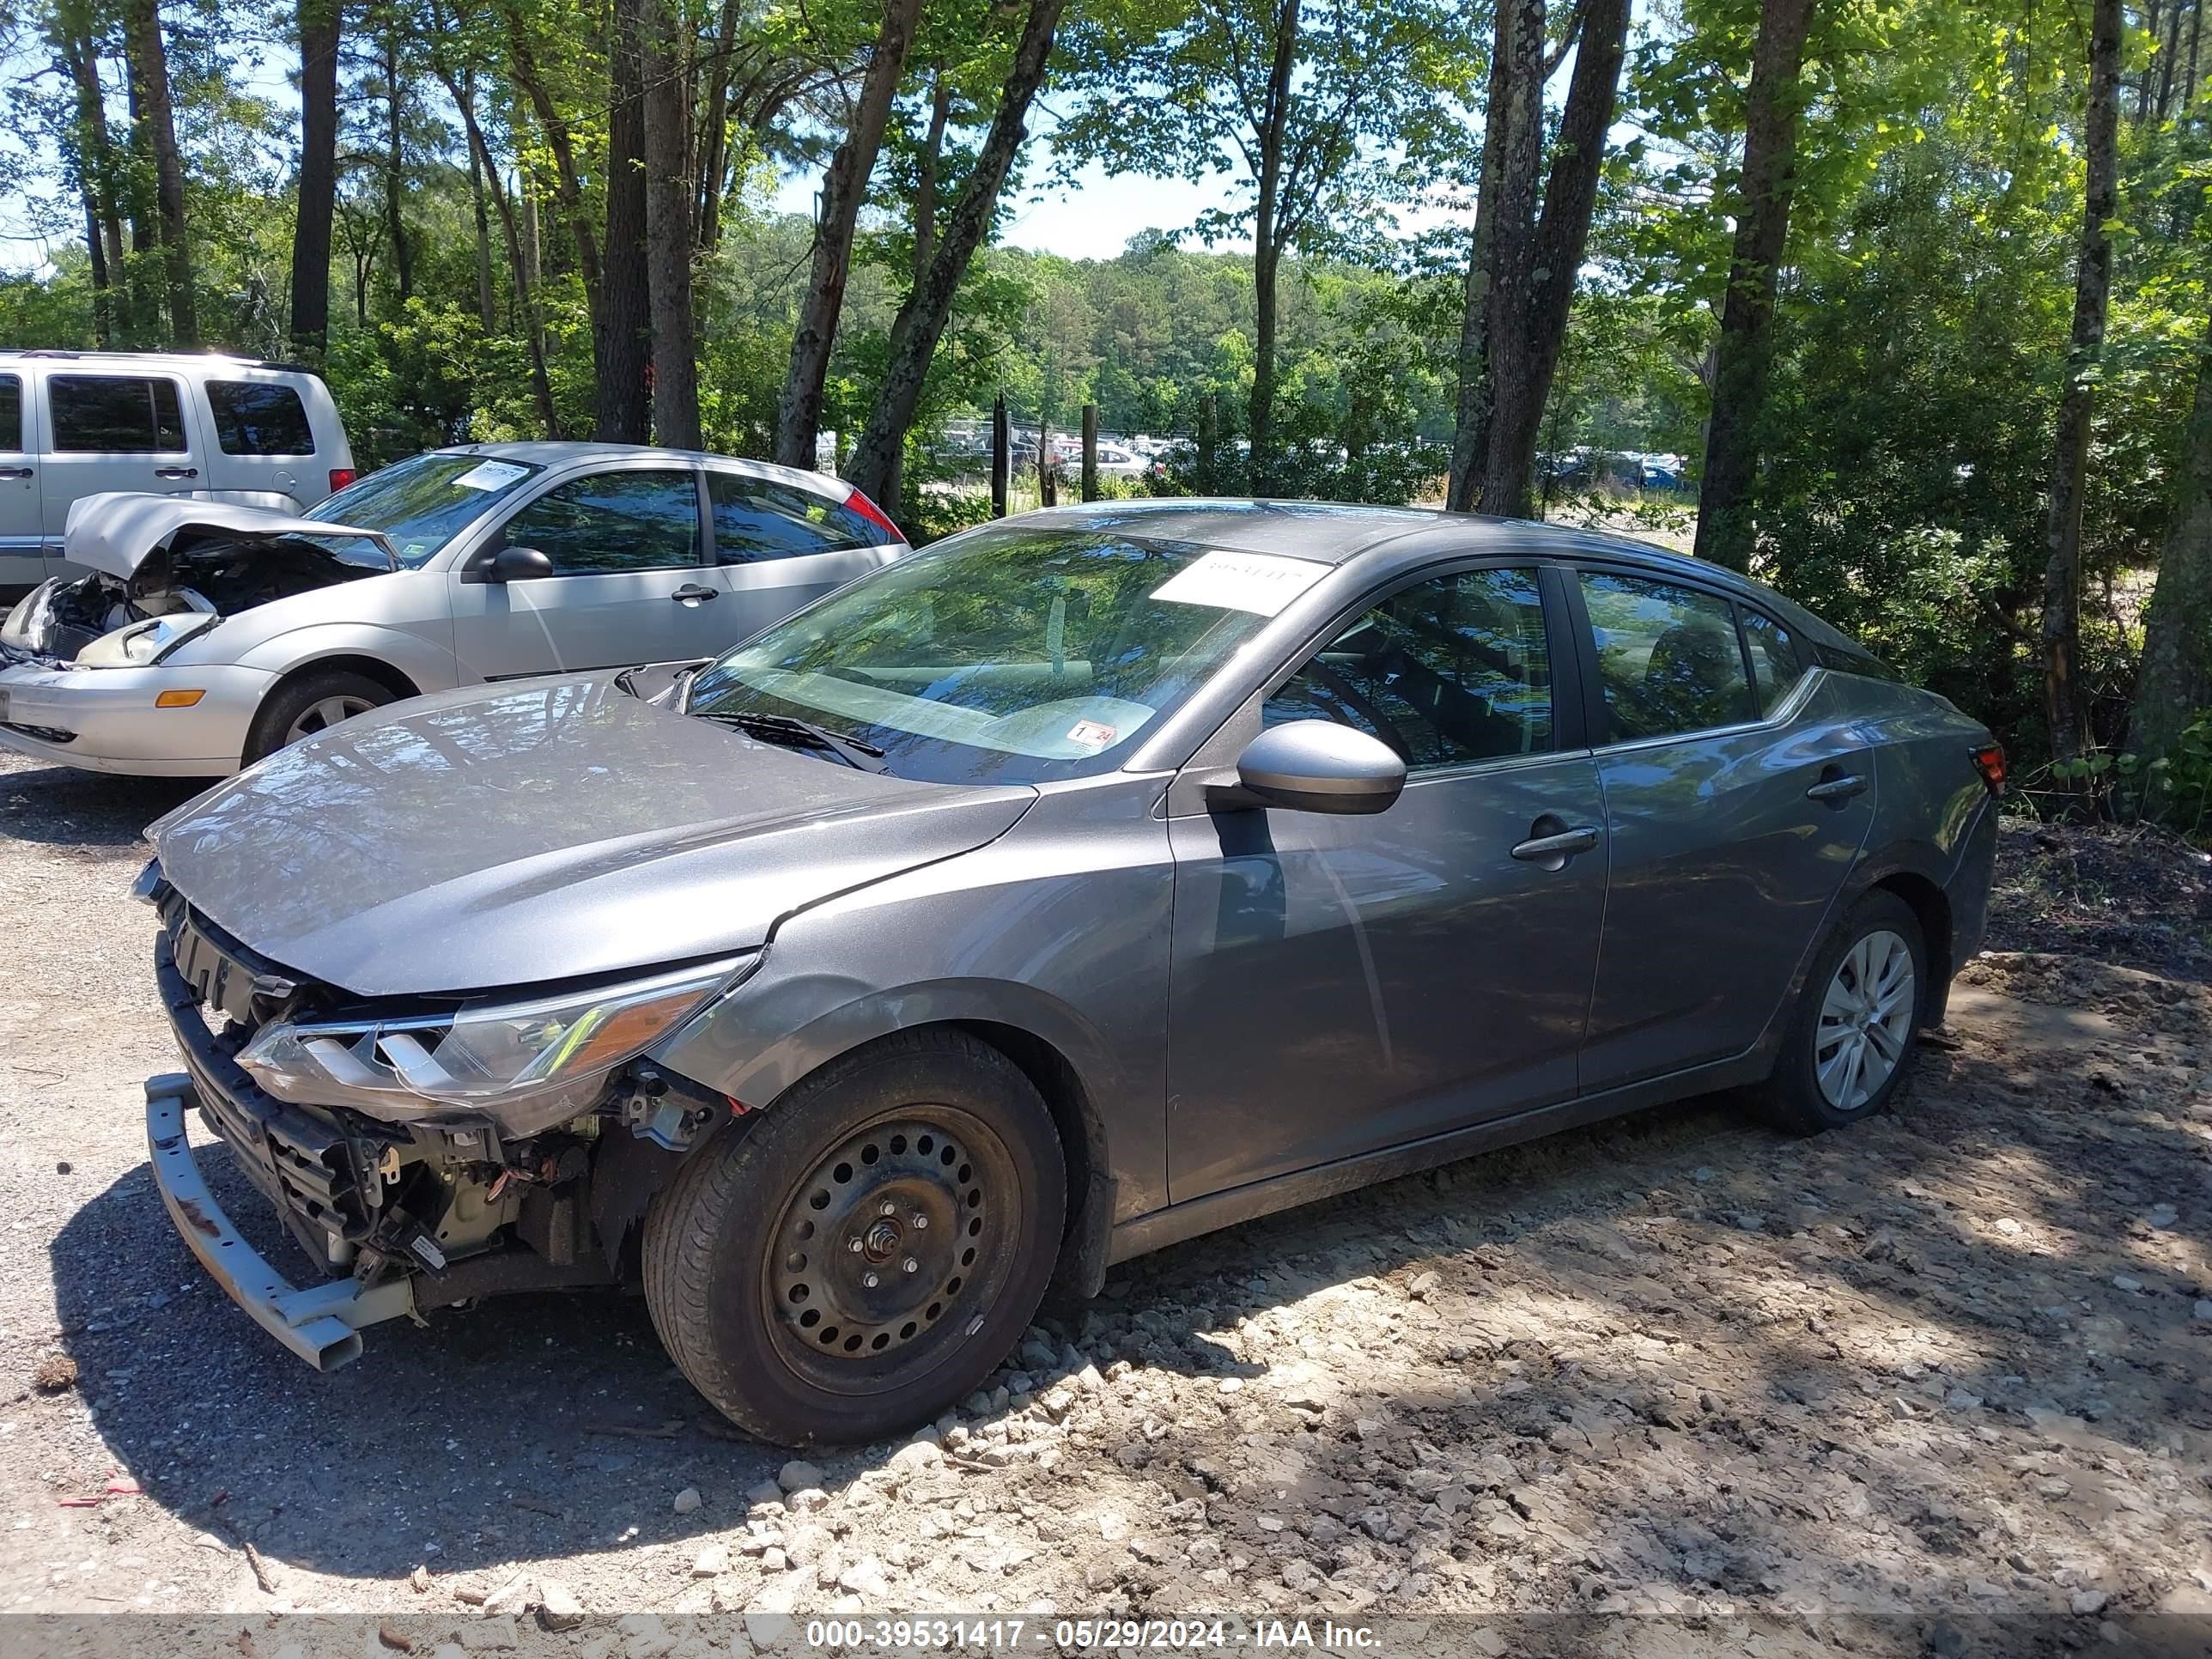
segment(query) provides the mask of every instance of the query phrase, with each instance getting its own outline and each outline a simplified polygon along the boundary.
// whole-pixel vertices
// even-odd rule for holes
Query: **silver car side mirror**
[[[1238,785],[1251,805],[1340,815],[1367,815],[1385,811],[1398,798],[1407,781],[1407,764],[1395,750],[1369,733],[1328,720],[1305,719],[1267,729],[1244,748],[1237,762]]]

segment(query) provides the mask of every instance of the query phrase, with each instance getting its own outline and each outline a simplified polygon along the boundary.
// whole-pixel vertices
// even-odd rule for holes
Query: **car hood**
[[[173,811],[149,829],[166,878],[203,915],[275,963],[364,996],[469,992],[678,963],[763,946],[781,919],[815,902],[986,844],[1015,823],[1036,797],[1028,787],[936,785],[864,772],[815,754],[759,743],[725,727],[651,706],[598,676],[534,681],[487,696],[480,687],[416,700],[366,714],[289,748]]]
[[[290,535],[358,537],[372,541],[397,568],[389,541],[381,532],[314,520],[265,509],[196,500],[190,497],[132,492],[105,492],[84,496],[72,504],[64,524],[63,556],[68,561],[125,581],[149,556],[167,546],[180,532],[264,539]]]

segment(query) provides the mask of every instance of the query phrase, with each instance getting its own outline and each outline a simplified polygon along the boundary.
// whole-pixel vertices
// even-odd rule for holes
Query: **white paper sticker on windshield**
[[[1066,734],[1067,741],[1095,750],[1102,750],[1112,744],[1118,735],[1117,728],[1111,725],[1088,720],[1077,721]]]
[[[527,475],[528,468],[488,459],[453,481],[459,486],[485,491],[495,491]]]
[[[1236,552],[1209,551],[1153,592],[1152,599],[1242,611],[1272,617],[1328,572],[1327,564],[1282,556]]]

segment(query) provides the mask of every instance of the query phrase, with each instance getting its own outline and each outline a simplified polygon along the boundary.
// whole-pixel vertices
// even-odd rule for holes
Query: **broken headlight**
[[[238,1062],[265,1091],[280,1099],[323,1105],[347,1105],[386,1120],[416,1117],[447,1107],[486,1111],[513,1137],[538,1133],[591,1106],[610,1073],[660,1040],[747,970],[756,958],[719,962],[608,987],[526,1000],[486,999],[468,1003],[449,1016],[317,1024],[278,1024],[263,1030],[238,1054]]]

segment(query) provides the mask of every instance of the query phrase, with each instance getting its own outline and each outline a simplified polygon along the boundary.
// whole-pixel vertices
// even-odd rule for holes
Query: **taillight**
[[[1971,750],[1971,757],[1975,768],[1992,796],[2002,797],[2005,788],[2007,769],[2005,751],[2001,744],[1993,744]]]
[[[853,489],[845,504],[884,532],[891,541],[899,542],[905,540],[903,534],[892,520],[869,498],[861,491]]]
[[[330,469],[328,475],[330,490],[333,494],[350,485],[357,477],[356,470],[350,467]]]

